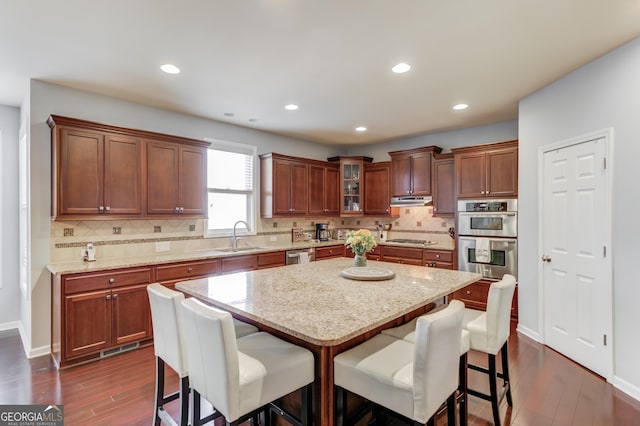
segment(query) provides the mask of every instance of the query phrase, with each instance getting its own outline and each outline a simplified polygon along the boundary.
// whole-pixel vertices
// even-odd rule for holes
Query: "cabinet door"
[[[207,216],[207,153],[206,148],[181,146],[179,150],[179,163],[178,167],[179,173],[178,179],[179,185],[178,200],[179,214]]]
[[[151,141],[147,142],[147,213],[152,214],[174,214],[178,203],[179,175],[178,171],[179,147],[175,144]]]
[[[485,155],[483,151],[478,153],[469,153],[459,154],[455,156],[455,161],[457,193],[459,198],[476,198],[485,196]]]
[[[411,155],[411,170],[412,190],[411,195],[421,196],[424,195],[431,195],[431,171],[432,153],[421,153]]]
[[[411,191],[411,158],[408,156],[392,156],[391,165],[392,196],[403,196],[410,195]]]
[[[339,190],[340,172],[338,167],[327,167],[325,170],[325,209],[326,209],[325,213],[331,215],[338,215],[340,210],[340,199]]]
[[[112,329],[111,317],[112,313],[111,292],[107,290],[80,294],[65,297],[64,307],[65,317],[64,323],[65,335],[64,358],[73,358],[98,352],[111,346],[112,337],[111,333]]]
[[[106,135],[104,145],[104,200],[105,214],[142,214],[142,188],[141,177],[142,163],[141,140],[119,135]]]
[[[454,176],[454,160],[452,158],[444,160],[436,160],[434,163],[433,178],[434,176],[433,189],[433,216],[442,216],[453,217],[455,214],[455,199]]]
[[[149,297],[147,294],[147,284],[129,287],[124,287],[112,290],[111,294],[111,298],[113,305],[113,345],[118,346],[127,343],[146,339],[151,337],[151,311],[149,307]]]
[[[326,167],[315,165],[309,165],[308,169],[309,175],[309,187],[308,210],[309,214],[320,215],[325,213],[325,187]]]
[[[99,207],[104,205],[103,187],[104,163],[104,136],[100,133],[61,127],[59,141],[59,154],[60,158],[58,191],[57,198],[58,214],[65,215],[95,215],[100,213]]]
[[[142,340],[151,337],[151,327],[149,302],[145,283],[144,285],[125,287],[112,290],[113,318],[113,340],[112,344],[116,346],[131,342]]]
[[[502,150],[490,151],[486,152],[486,167],[487,179],[486,195],[492,197],[512,197],[517,196],[518,172],[518,151],[516,147]]]
[[[364,214],[377,215],[388,215],[390,211],[390,167],[388,163],[381,164],[365,165],[364,170]]]
[[[292,214],[303,215],[307,213],[308,190],[307,169],[306,164],[300,163],[291,163],[290,199],[291,201],[290,205]]]

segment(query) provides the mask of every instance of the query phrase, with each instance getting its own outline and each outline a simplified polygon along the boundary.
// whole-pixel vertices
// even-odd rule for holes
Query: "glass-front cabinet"
[[[363,164],[366,162],[371,162],[372,158],[359,156],[357,157],[331,157],[327,161],[340,163],[340,216],[363,216],[363,197],[364,192],[363,187]]]

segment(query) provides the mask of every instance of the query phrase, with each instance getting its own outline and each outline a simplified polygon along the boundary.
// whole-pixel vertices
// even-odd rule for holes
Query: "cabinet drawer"
[[[327,258],[340,257],[344,256],[344,250],[343,246],[331,246],[325,247],[316,248],[315,252],[315,256],[316,260],[326,259]]]
[[[424,257],[425,261],[448,262],[453,262],[453,252],[446,250],[438,250],[424,249]]]
[[[418,260],[420,265],[422,264],[423,253],[423,249],[407,247],[383,246],[381,252],[382,250],[382,259],[388,261],[394,261],[393,258],[400,258],[408,260]],[[412,261],[411,264],[415,264]]]
[[[258,268],[265,268],[281,266],[285,265],[285,251],[278,251],[280,252],[264,253],[258,255]]]
[[[211,260],[196,262],[190,262],[156,267],[156,279],[159,281],[167,281],[179,279],[186,279],[194,277],[210,275],[220,273],[220,260],[216,259],[217,260]]]
[[[126,285],[141,284],[147,284],[152,282],[152,268],[134,268],[136,269],[116,270],[107,272],[93,273],[86,273],[63,277],[64,294],[68,294],[113,288]]]
[[[235,256],[222,259],[222,273],[227,273],[239,271],[243,271],[254,270],[258,268],[258,261],[256,255],[244,255],[242,256]]]

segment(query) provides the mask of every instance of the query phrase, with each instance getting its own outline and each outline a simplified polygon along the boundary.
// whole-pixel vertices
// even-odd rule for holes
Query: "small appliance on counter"
[[[315,228],[316,226],[316,229],[315,238],[320,241],[329,241],[330,237],[330,232],[328,228],[329,225],[326,223],[316,223]]]
[[[346,239],[346,235],[350,230],[351,229],[343,228],[337,228],[333,230],[332,234],[333,234],[332,238],[338,240],[342,240]]]

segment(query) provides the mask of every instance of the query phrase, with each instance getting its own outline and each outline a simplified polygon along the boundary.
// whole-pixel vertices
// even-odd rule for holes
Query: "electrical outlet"
[[[270,242],[274,242],[277,241],[277,237],[275,236],[270,236],[269,239]]]
[[[162,241],[160,242],[156,242],[156,248],[155,246],[156,252],[165,252],[170,250],[170,241]]]

